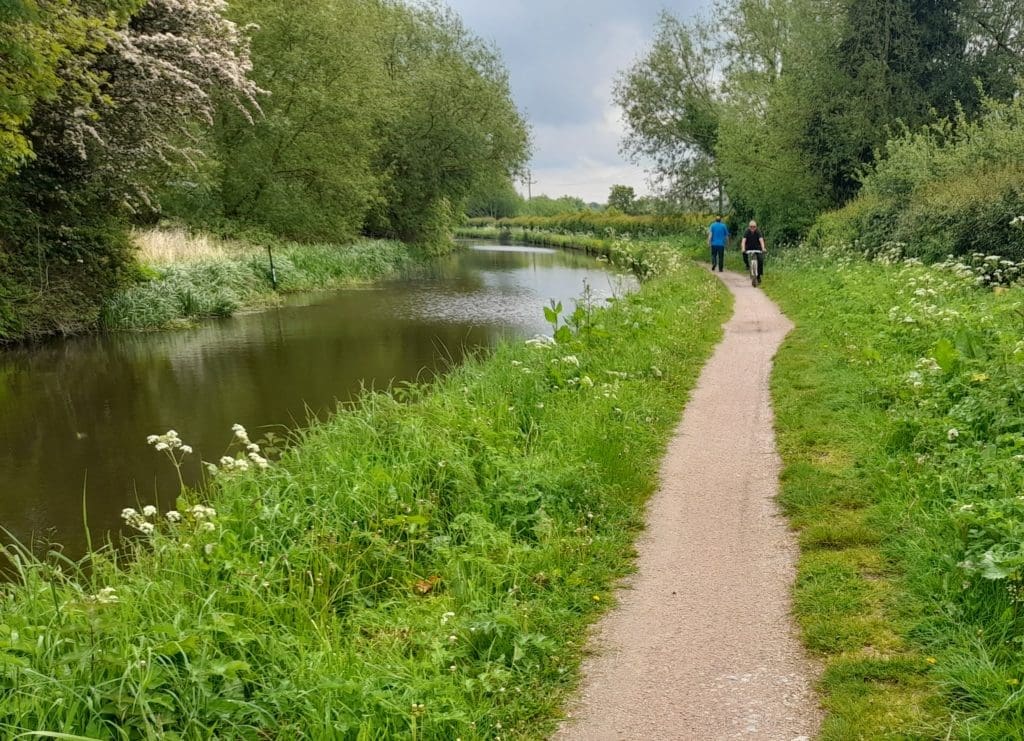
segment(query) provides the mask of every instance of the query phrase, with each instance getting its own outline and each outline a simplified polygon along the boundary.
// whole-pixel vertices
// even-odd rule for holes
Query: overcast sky
[[[576,195],[588,201],[604,202],[612,184],[632,185],[640,192],[647,192],[644,170],[629,164],[617,151],[623,131],[618,111],[611,100],[612,81],[617,72],[630,66],[645,49],[650,40],[658,14],[664,7],[684,19],[710,5],[709,0],[488,0],[446,0],[476,34],[498,46],[510,72],[514,99],[532,126],[534,145],[532,165],[534,195]]]

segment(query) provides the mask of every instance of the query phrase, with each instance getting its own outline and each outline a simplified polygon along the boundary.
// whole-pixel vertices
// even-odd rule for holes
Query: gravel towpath
[[[822,717],[813,689],[817,669],[804,655],[790,612],[790,589],[794,579],[797,544],[776,504],[780,463],[775,446],[769,380],[774,354],[792,325],[772,302],[739,273],[718,274],[735,296],[735,311],[722,340],[702,374],[662,464],[660,489],[649,504],[645,531],[638,543],[637,572],[623,583],[618,606],[600,622],[593,633],[580,696],[554,739],[558,741],[760,739],[787,741],[814,737]]]

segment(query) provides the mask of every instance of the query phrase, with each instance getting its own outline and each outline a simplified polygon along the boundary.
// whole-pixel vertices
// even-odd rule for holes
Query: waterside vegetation
[[[100,319],[103,330],[161,329],[188,325],[205,318],[230,316],[240,310],[257,308],[279,302],[283,294],[351,286],[410,273],[424,262],[422,251],[402,242],[364,239],[345,245],[286,242],[265,235],[258,241],[221,240],[204,233],[190,233],[182,228],[136,231],[134,237],[139,247],[139,278],[130,285],[118,290],[105,302]]]

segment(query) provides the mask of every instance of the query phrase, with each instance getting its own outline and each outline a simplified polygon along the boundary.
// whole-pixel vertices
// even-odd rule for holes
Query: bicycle
[[[761,281],[760,275],[761,269],[761,263],[763,252],[760,250],[750,250],[748,249],[745,254],[747,256],[751,278],[751,286],[758,287]]]

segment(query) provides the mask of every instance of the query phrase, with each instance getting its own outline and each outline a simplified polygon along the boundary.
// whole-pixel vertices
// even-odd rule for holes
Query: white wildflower
[[[957,428],[952,428],[947,431],[947,437],[949,441],[953,441],[957,439],[960,433]]]
[[[239,441],[244,444],[249,444],[250,440],[246,429],[240,424],[235,423],[232,427],[232,430]]]
[[[114,587],[104,587],[98,593],[86,597],[84,601],[100,604],[111,604],[119,602],[119,600]]]
[[[142,514],[146,517],[152,517],[157,515],[158,511],[156,507],[152,505],[147,505],[142,509]]]
[[[165,517],[169,522],[173,523],[177,523],[182,520],[182,516],[179,511],[171,510],[165,513]]]

